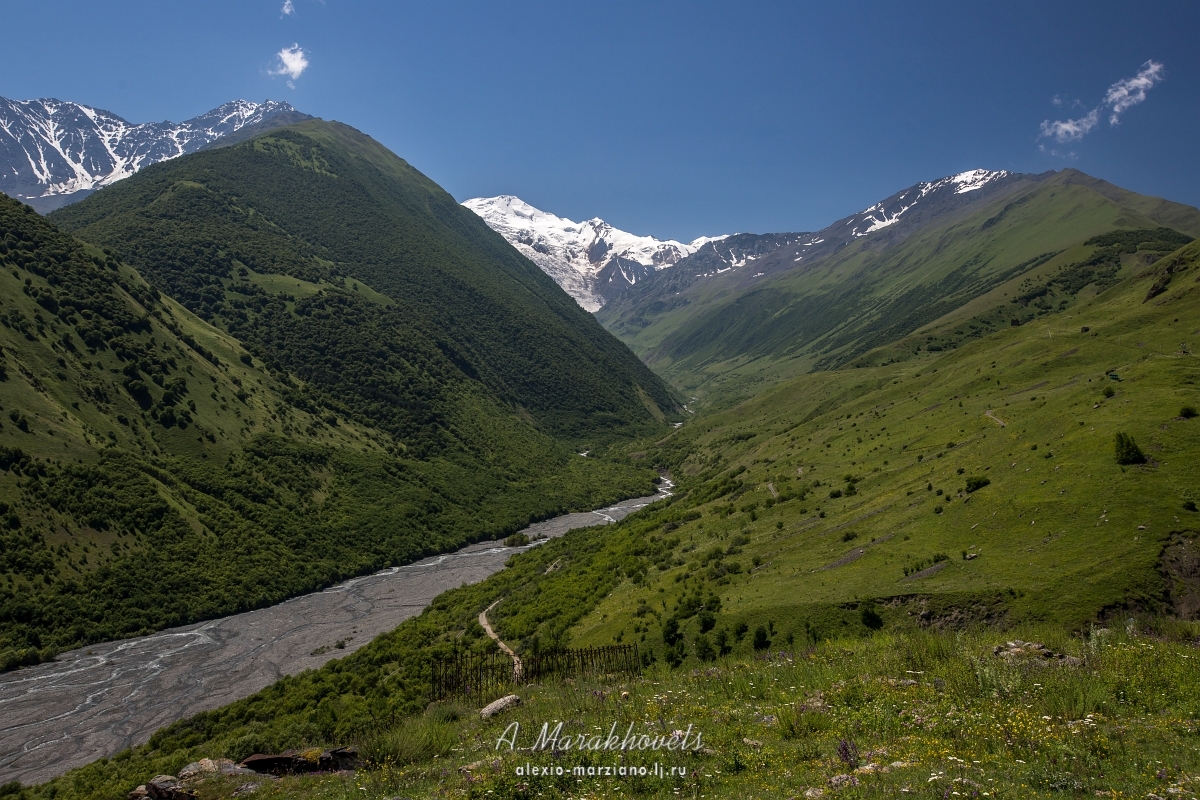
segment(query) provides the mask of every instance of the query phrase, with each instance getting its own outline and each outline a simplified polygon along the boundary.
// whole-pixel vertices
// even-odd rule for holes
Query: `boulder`
[[[520,704],[521,700],[519,696],[513,694],[501,698],[489,704],[479,711],[480,715],[482,719],[487,719]]]
[[[359,763],[357,747],[341,747],[323,751],[320,755],[318,764],[321,770],[340,771],[357,769]]]
[[[322,751],[316,748],[301,751],[289,750],[279,754],[255,754],[243,760],[240,766],[233,766],[230,762],[230,770],[224,770],[218,763],[218,770],[223,774],[239,774],[249,772],[279,776],[281,775],[320,771],[325,772],[355,770],[358,765],[358,750],[354,747],[341,747]]]
[[[156,800],[190,800],[196,796],[195,792],[184,788],[178,778],[168,775],[158,775],[145,784],[146,797]]]
[[[196,777],[203,777],[207,775],[222,775],[255,774],[253,770],[237,766],[232,760],[225,758],[214,759],[204,758],[196,762],[192,762],[179,771],[178,776],[181,780],[187,780]]]
[[[293,774],[304,762],[291,752],[283,754],[255,754],[248,757],[241,762],[240,766],[257,773],[274,775]]]

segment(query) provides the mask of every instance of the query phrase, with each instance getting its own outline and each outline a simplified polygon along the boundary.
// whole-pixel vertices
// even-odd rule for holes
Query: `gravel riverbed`
[[[32,785],[143,742],[156,730],[175,721],[253,694],[284,676],[313,668],[349,653],[423,610],[441,591],[482,580],[501,569],[515,550],[490,541],[355,579],[263,609],[63,653],[52,662],[0,675],[0,783],[15,780]],[[666,495],[671,485],[668,480],[659,495],[628,500],[596,511],[570,514],[532,525],[522,531],[530,537],[553,538],[576,528],[612,523]]]

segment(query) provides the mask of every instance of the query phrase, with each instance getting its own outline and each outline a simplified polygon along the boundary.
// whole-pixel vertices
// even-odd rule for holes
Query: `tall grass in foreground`
[[[882,797],[1197,796],[1200,783],[1200,625],[1150,619],[1127,629],[1096,629],[1081,637],[1050,627],[958,633],[909,632],[827,642],[806,650],[774,651],[752,659],[723,659],[704,669],[672,671],[660,666],[628,684],[572,683],[521,688],[522,706],[487,722],[460,705],[432,705],[426,714],[365,738],[361,745],[375,764],[352,777],[286,779],[263,789],[259,797],[369,798],[416,797],[524,798],[543,797]],[[694,753],[542,752],[495,750],[496,740],[511,722],[520,722],[519,745],[531,745],[543,722],[564,721],[564,734],[607,734],[611,726],[654,735],[692,727],[702,733],[703,750]],[[576,776],[570,771],[577,766],[654,766],[685,768],[682,778]],[[1063,658],[997,656],[993,647],[1018,639],[1038,642]],[[535,777],[515,774],[524,764],[566,769],[563,776]]]

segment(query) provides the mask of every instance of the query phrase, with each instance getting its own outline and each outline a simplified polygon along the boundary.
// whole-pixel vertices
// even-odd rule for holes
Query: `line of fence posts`
[[[522,656],[523,668],[518,680],[523,683],[584,677],[625,676],[632,677],[640,674],[641,663],[636,644],[573,649],[560,649]],[[434,657],[431,662],[431,683],[433,699],[438,700],[457,695],[470,696],[484,694],[517,683],[512,658],[501,652],[493,651],[488,653],[458,654],[447,657]]]

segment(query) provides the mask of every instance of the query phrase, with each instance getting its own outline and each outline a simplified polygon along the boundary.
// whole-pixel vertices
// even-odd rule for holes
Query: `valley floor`
[[[66,771],[147,741],[156,730],[186,717],[247,697],[287,675],[315,668],[349,654],[427,607],[437,595],[448,589],[477,582],[501,570],[512,555],[542,542],[515,549],[496,542],[485,542],[359,578],[273,606],[137,638],[98,644],[60,655],[55,661],[0,675],[0,778],[28,783],[47,780]],[[568,514],[531,525],[522,532],[531,539],[553,538],[580,527],[613,523],[665,495],[661,494],[629,500],[591,512]]]

